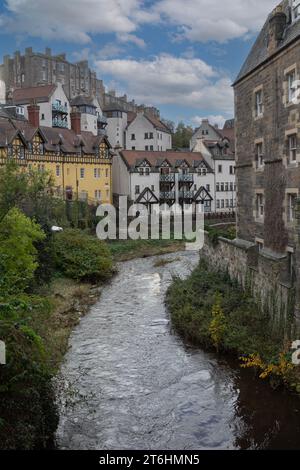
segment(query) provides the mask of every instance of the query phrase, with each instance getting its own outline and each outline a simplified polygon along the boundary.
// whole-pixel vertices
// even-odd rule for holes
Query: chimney
[[[34,127],[38,128],[40,124],[39,114],[40,110],[40,107],[35,104],[30,104],[27,109],[28,113],[28,120],[30,124]]]
[[[286,15],[282,10],[282,6],[278,6],[273,10],[272,15],[269,21],[269,38],[268,49],[269,55],[273,54],[276,50],[279,44],[283,37],[284,32],[287,24],[287,19]]]
[[[72,111],[70,115],[71,123],[71,128],[76,135],[80,135],[81,133],[81,115],[80,113],[76,111]]]

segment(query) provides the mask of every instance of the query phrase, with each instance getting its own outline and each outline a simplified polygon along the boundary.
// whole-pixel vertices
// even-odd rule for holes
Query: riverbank
[[[226,273],[214,272],[210,269],[206,262],[202,261],[187,280],[175,279],[167,292],[166,301],[174,327],[182,337],[207,350],[213,350],[219,353],[228,353],[239,359],[242,367],[255,369],[261,379],[269,379],[273,387],[284,386],[300,394],[300,376],[299,369],[292,365],[291,359],[292,353],[290,349],[292,331],[283,330],[281,324],[272,322],[269,313],[261,310],[261,306],[256,303],[249,293],[243,292],[238,284],[232,281]]]
[[[162,255],[176,252],[185,250],[185,245],[184,241],[180,240],[117,240],[115,241],[110,241],[108,244],[111,253],[113,257],[114,261],[118,262],[123,261],[127,261],[138,258],[146,258],[158,255]]]

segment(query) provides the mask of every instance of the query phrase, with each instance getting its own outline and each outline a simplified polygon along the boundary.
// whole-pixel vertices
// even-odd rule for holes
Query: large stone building
[[[88,96],[93,96],[97,98],[102,109],[116,107],[124,111],[144,111],[159,116],[159,109],[152,107],[148,107],[144,105],[139,105],[133,100],[129,101],[126,95],[118,96],[114,90],[110,91],[106,91],[102,80],[98,79],[95,71],[90,68],[87,60],[80,61],[75,63],[68,61],[65,53],[57,55],[53,55],[50,48],[46,48],[44,53],[34,52],[32,48],[28,47],[23,55],[20,51],[16,51],[13,56],[5,55],[3,58],[3,64],[0,65],[0,79],[5,83],[8,99],[15,89],[33,87],[45,85],[56,85],[61,82],[69,101],[80,95]],[[0,90],[0,101],[1,99],[1,88]]]
[[[0,77],[5,83],[8,95],[17,88],[26,88],[61,83],[68,98],[71,99],[79,95],[84,95],[88,96],[93,95],[98,97],[102,102],[105,89],[102,81],[97,78],[96,73],[89,68],[88,61],[82,61],[75,63],[69,62],[66,58],[66,54],[52,55],[51,49],[47,48],[44,53],[36,53],[31,47],[26,49],[24,54],[17,50],[12,57],[8,55],[4,56],[2,65],[0,65]]]
[[[299,1],[291,0],[283,0],[269,16],[234,84],[235,94],[236,128],[236,164],[238,195],[237,224],[238,237],[236,247],[248,255],[239,257],[235,253],[235,259],[246,259],[243,276],[245,281],[246,266],[263,298],[273,299],[273,305],[279,306],[281,302],[288,303],[296,286],[296,313],[299,313],[300,290],[299,285],[300,275],[299,212],[297,208],[300,189],[300,121],[299,102],[300,54],[300,10]]]

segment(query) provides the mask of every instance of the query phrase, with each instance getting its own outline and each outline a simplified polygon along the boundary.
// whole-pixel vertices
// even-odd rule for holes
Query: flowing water
[[[164,297],[173,275],[187,276],[198,262],[198,254],[186,252],[163,257],[175,260],[170,264],[159,267],[154,266],[158,258],[139,259],[120,264],[118,274],[108,286],[104,288],[101,298],[72,334],[69,351],[62,372],[66,379],[76,383],[76,387],[86,398],[80,401],[73,407],[62,411],[57,437],[58,446],[62,449],[168,449],[172,450],[229,449],[261,449],[300,448],[300,403],[298,398],[279,392],[272,391],[268,385],[254,378],[251,372],[240,369],[237,363],[233,363],[184,344],[172,330],[164,303]]]

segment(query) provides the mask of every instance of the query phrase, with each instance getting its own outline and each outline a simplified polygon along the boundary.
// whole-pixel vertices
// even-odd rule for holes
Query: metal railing
[[[160,182],[173,183],[175,182],[175,174],[161,174],[160,177]]]
[[[52,103],[52,110],[57,112],[66,113],[67,115],[68,111],[68,107],[64,105],[62,105],[58,103]]]
[[[179,191],[179,199],[193,199],[194,197],[194,192],[192,191]]]
[[[193,174],[179,174],[178,179],[179,182],[193,183],[194,179],[194,178]]]
[[[68,128],[68,123],[67,121],[55,118],[55,119],[52,120],[52,123],[53,127],[66,128]]]
[[[160,199],[163,200],[175,200],[175,192],[173,191],[169,192],[160,192]]]

